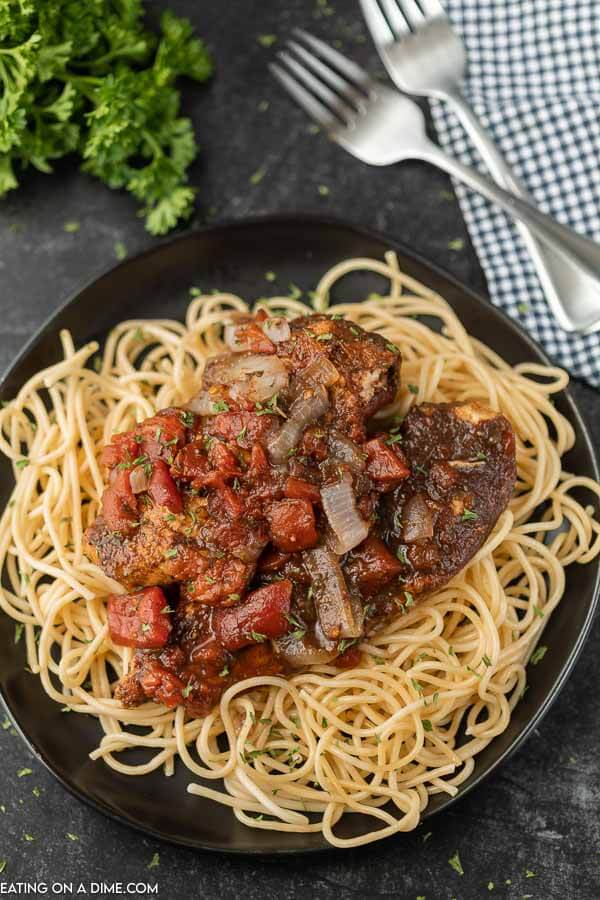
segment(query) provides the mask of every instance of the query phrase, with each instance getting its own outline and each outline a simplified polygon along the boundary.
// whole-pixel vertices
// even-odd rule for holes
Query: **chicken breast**
[[[382,521],[386,542],[401,564],[399,575],[403,589],[416,597],[435,591],[445,584],[465,566],[483,544],[511,498],[516,481],[515,440],[511,425],[505,417],[474,403],[421,404],[410,411],[401,427],[402,447],[411,464],[412,474],[392,493],[386,497],[382,506]]]

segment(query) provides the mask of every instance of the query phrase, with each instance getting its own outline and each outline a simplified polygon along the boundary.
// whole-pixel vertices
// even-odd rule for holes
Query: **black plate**
[[[191,285],[229,290],[253,299],[280,286],[284,294],[290,281],[307,290],[314,287],[320,275],[336,262],[351,256],[381,257],[390,246],[397,251],[402,268],[447,298],[471,334],[486,342],[512,364],[526,360],[547,363],[545,356],[513,322],[480,297],[389,238],[322,218],[280,216],[223,225],[181,237],[124,262],[83,289],[44,325],[18,358],[0,388],[0,397],[9,399],[33,373],[59,359],[59,329],[69,328],[78,346],[105,333],[119,321],[132,317],[182,317]],[[0,693],[22,736],[36,755],[73,794],[105,813],[151,835],[190,847],[245,853],[279,853],[321,850],[329,847],[319,834],[297,835],[247,829],[236,821],[229,809],[185,793],[191,775],[181,766],[171,780],[158,773],[141,778],[126,777],[87,757],[100,738],[100,728],[92,717],[72,715],[66,718],[44,692],[38,679],[26,673],[23,643],[13,644],[14,622],[0,614]],[[525,740],[553,702],[570,672],[586,638],[597,602],[599,562],[569,569],[565,597],[549,621],[544,638],[553,650],[530,673],[530,689],[514,711],[509,727],[479,755],[473,775],[462,785],[458,797],[464,796]],[[566,461],[567,470],[598,478],[598,471],[589,437],[571,396],[566,392],[557,398],[557,406],[575,426],[577,442]],[[343,299],[359,298],[382,287],[377,276],[361,275],[343,284]],[[13,483],[10,467],[4,458],[0,463],[0,509],[7,501]],[[362,830],[358,816],[350,816],[339,826],[339,832],[347,837]],[[455,800],[438,794],[427,807],[427,817],[449,806]],[[277,272],[277,285],[269,285],[263,277],[268,269]]]

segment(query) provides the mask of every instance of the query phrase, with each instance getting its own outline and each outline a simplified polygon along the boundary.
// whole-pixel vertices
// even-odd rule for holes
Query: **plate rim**
[[[162,252],[181,241],[210,233],[266,225],[299,225],[340,228],[395,249],[472,298],[515,331],[530,350],[548,366],[554,366],[545,350],[532,339],[523,327],[482,293],[464,283],[442,266],[431,261],[388,232],[333,215],[310,212],[282,211],[241,217],[231,217],[215,223],[189,229],[155,243],[126,259],[101,269],[74,288],[60,305],[47,316],[0,375],[0,396],[16,368],[24,361],[41,338],[47,334],[66,310],[77,304],[81,295],[111,273],[149,256]],[[41,749],[25,733],[0,684],[0,705],[10,716],[18,734],[35,757],[72,796],[121,825],[168,843],[197,851],[246,857],[262,858],[323,853],[343,853],[345,849],[331,846],[273,849],[222,847],[193,843],[150,826],[139,824],[123,812],[117,812],[97,798],[90,796],[68,781],[54,768]],[[534,712],[516,737],[487,769],[477,774],[476,768],[468,785],[463,787],[438,810],[425,810],[421,822],[444,811],[466,796],[523,746],[554,704],[572,673],[587,640],[598,609],[600,594],[600,558],[590,563],[596,563],[596,573],[588,610],[580,630],[564,664],[549,689],[545,700]],[[572,420],[578,427],[590,458],[593,477],[600,482],[600,459],[592,441],[589,429],[570,388],[570,383],[558,394],[565,399]],[[399,835],[392,835],[381,840],[387,841]]]

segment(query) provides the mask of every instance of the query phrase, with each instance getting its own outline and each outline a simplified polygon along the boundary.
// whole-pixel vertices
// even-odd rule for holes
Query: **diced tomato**
[[[263,448],[259,443],[254,443],[252,446],[249,470],[249,474],[253,477],[259,475],[268,473],[270,467],[265,450]]]
[[[374,535],[370,535],[352,552],[346,566],[347,570],[362,592],[369,594],[377,592],[401,573],[403,567],[395,555],[390,551],[382,540]]]
[[[242,474],[239,466],[239,462],[235,454],[225,444],[220,441],[213,441],[210,446],[208,452],[208,458],[211,465],[218,473],[224,477],[234,477]]]
[[[238,495],[232,488],[224,482],[222,477],[217,475],[214,480],[214,486],[220,500],[224,512],[232,519],[237,519],[244,513],[244,503],[243,498]]]
[[[247,595],[244,601],[237,606],[227,609],[220,607],[213,612],[212,625],[218,639],[227,650],[234,651],[250,644],[263,641],[267,638],[276,638],[286,633],[289,628],[288,618],[292,593],[292,581],[282,580],[258,589]]]
[[[262,573],[274,573],[280,571],[290,557],[290,555],[279,550],[277,548],[271,547],[261,556],[258,565],[258,570]]]
[[[156,460],[153,465],[148,487],[148,493],[155,504],[166,507],[173,513],[181,513],[183,510],[183,504],[181,496],[173,479],[170,474],[168,466],[161,460]]]
[[[147,456],[151,462],[161,459],[168,463],[172,462],[178,450],[184,445],[186,438],[186,425],[183,420],[182,416],[191,423],[196,420],[194,414],[173,409],[166,409],[145,420],[136,427],[135,434],[142,439],[140,452]]]
[[[100,457],[100,463],[111,469],[120,464],[129,463],[140,455],[139,443],[135,439],[134,432],[130,431],[113,435],[111,443],[105,446],[102,451]]]
[[[271,539],[277,548],[286,552],[292,552],[309,548],[315,546],[318,540],[314,510],[311,503],[306,500],[286,499],[272,503],[266,515],[269,526]]]
[[[184,682],[157,661],[151,661],[146,664],[140,677],[140,683],[146,695],[169,708],[174,708],[184,702],[183,691],[185,687]]]
[[[367,456],[367,472],[370,478],[390,489],[398,484],[410,475],[410,469],[407,464],[404,455],[400,449],[387,445],[382,437],[377,437],[367,442],[364,446]]]
[[[211,560],[209,566],[188,586],[187,593],[189,597],[207,605],[229,605],[237,603],[244,592],[249,581],[254,571],[254,565],[230,556]]]
[[[284,493],[287,498],[294,499],[305,500],[311,503],[316,503],[320,501],[320,491],[318,487],[310,482],[291,476],[287,478],[284,487]]]
[[[138,517],[137,501],[130,484],[130,473],[128,469],[117,469],[112,470],[110,483],[104,492],[102,499],[102,513],[110,531],[128,533],[132,528]]]
[[[340,654],[334,661],[334,665],[338,668],[356,668],[360,664],[361,656],[361,651],[357,645],[353,645]]]
[[[212,482],[214,474],[211,470],[203,441],[195,441],[188,444],[178,452],[174,462],[173,471],[176,477],[191,482],[193,487],[199,489]]]
[[[256,322],[249,322],[240,326],[236,330],[236,339],[249,350],[254,353],[263,354],[271,354],[275,353],[275,346],[272,341],[268,338]]]
[[[115,644],[142,649],[155,649],[165,646],[171,630],[171,625],[168,613],[165,611],[168,605],[163,591],[157,587],[150,587],[132,594],[122,595],[110,595],[108,599],[108,621],[111,638]]]
[[[218,437],[230,443],[237,443],[241,446],[248,448],[255,442],[263,440],[273,427],[272,416],[266,415],[260,416],[250,411],[233,412],[221,413],[211,418],[205,425],[205,429],[208,434]]]

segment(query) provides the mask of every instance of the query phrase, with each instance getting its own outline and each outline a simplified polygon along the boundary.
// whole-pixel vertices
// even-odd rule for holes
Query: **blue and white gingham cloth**
[[[467,47],[468,77],[464,85],[467,98],[516,175],[525,184],[540,209],[591,238],[600,241],[600,0],[441,0],[451,20]],[[550,311],[523,241],[507,216],[478,195],[457,184],[457,192],[470,235],[486,274],[492,301],[517,319],[559,365],[600,388],[600,333],[586,336],[568,334],[558,326]],[[440,101],[431,104],[441,146],[463,162],[485,171],[478,155],[453,113]]]

